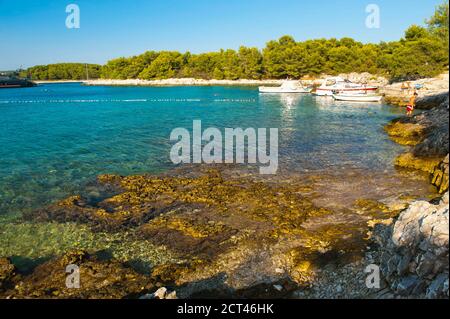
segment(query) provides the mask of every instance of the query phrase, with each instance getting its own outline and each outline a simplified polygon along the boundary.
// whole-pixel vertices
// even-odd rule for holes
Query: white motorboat
[[[335,100],[340,101],[365,102],[379,102],[383,99],[381,95],[362,93],[337,93],[339,94],[334,94],[332,95]]]
[[[284,81],[280,87],[259,87],[259,92],[262,93],[310,93],[312,89],[304,87],[302,84],[297,81]]]
[[[331,77],[333,78],[328,78],[324,80],[320,87],[316,88],[315,95],[322,96],[332,96],[335,92],[354,93],[359,94],[357,93],[362,93],[375,92],[378,88],[374,86],[370,86],[358,84],[344,79],[340,77]]]

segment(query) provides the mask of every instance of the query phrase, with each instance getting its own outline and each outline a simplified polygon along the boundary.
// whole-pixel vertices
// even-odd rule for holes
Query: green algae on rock
[[[163,246],[154,245],[150,241],[139,238],[132,231],[112,233],[100,232],[92,232],[89,226],[70,223],[43,222],[39,223],[26,222],[16,223],[0,224],[0,256],[8,256],[20,271],[27,272],[31,271],[35,266],[56,256],[60,256],[66,252],[75,249],[82,249],[90,252],[105,251],[114,259],[131,265],[141,272],[150,272],[150,269],[156,265],[171,262],[177,262],[181,261],[175,253]]]

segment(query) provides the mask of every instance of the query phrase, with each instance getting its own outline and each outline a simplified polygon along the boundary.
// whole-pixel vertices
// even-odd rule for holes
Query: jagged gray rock
[[[449,101],[448,103],[449,97],[448,92],[444,93],[438,94],[435,95],[425,96],[418,99],[416,103],[416,108],[420,109],[429,110],[441,105],[446,106],[448,109]]]
[[[447,155],[441,163],[435,168],[431,181],[431,183],[437,187],[439,191],[439,193],[443,193],[448,190],[449,182],[449,154],[447,154]]]
[[[426,111],[418,116],[418,120],[428,121],[430,124],[427,125],[427,133],[423,141],[414,147],[412,151],[415,156],[446,156],[449,152],[449,120],[448,99],[447,102],[447,107],[438,107],[429,111]]]
[[[373,238],[377,243],[381,252],[379,260],[380,268],[384,277],[394,292],[402,296],[425,298],[448,298],[449,294],[448,284],[449,268],[449,195],[448,191],[437,205],[424,201],[418,201],[413,203],[399,215],[398,219],[392,224],[388,226],[379,224],[374,229],[374,234]]]

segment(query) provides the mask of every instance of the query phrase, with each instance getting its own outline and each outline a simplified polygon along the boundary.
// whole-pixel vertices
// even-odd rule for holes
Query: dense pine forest
[[[114,59],[103,66],[91,64],[87,66],[89,78],[122,79],[133,79],[137,78],[146,80],[190,77],[208,79],[270,79],[298,78],[323,74],[336,74],[354,72],[367,72],[386,76],[394,81],[434,76],[447,67],[449,58],[448,3],[438,6],[435,13],[426,23],[426,27],[414,25],[407,29],[403,38],[398,41],[373,44],[364,44],[350,38],[334,39],[320,39],[297,42],[292,36],[283,36],[278,40],[268,42],[263,50],[242,46],[237,51],[231,49],[199,54],[183,53],[172,51],[149,51],[137,56]],[[28,76],[35,80],[56,80],[67,79],[76,80],[87,79],[86,64],[65,63],[33,67],[22,72],[22,76]]]

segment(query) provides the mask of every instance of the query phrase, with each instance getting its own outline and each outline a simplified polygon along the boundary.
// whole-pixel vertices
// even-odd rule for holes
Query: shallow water
[[[0,217],[19,215],[23,211],[36,208],[80,191],[84,185],[101,173],[135,174],[160,172],[174,167],[169,158],[169,152],[172,145],[169,139],[170,132],[177,127],[192,129],[192,120],[201,119],[203,128],[215,126],[223,132],[225,127],[279,128],[280,168],[297,171],[318,170],[342,167],[384,169],[391,166],[392,160],[403,148],[389,140],[382,128],[387,121],[398,116],[399,110],[383,104],[352,104],[334,101],[329,98],[306,95],[260,95],[254,87],[88,87],[77,84],[49,84],[31,88],[16,90],[7,89],[0,92]]]

